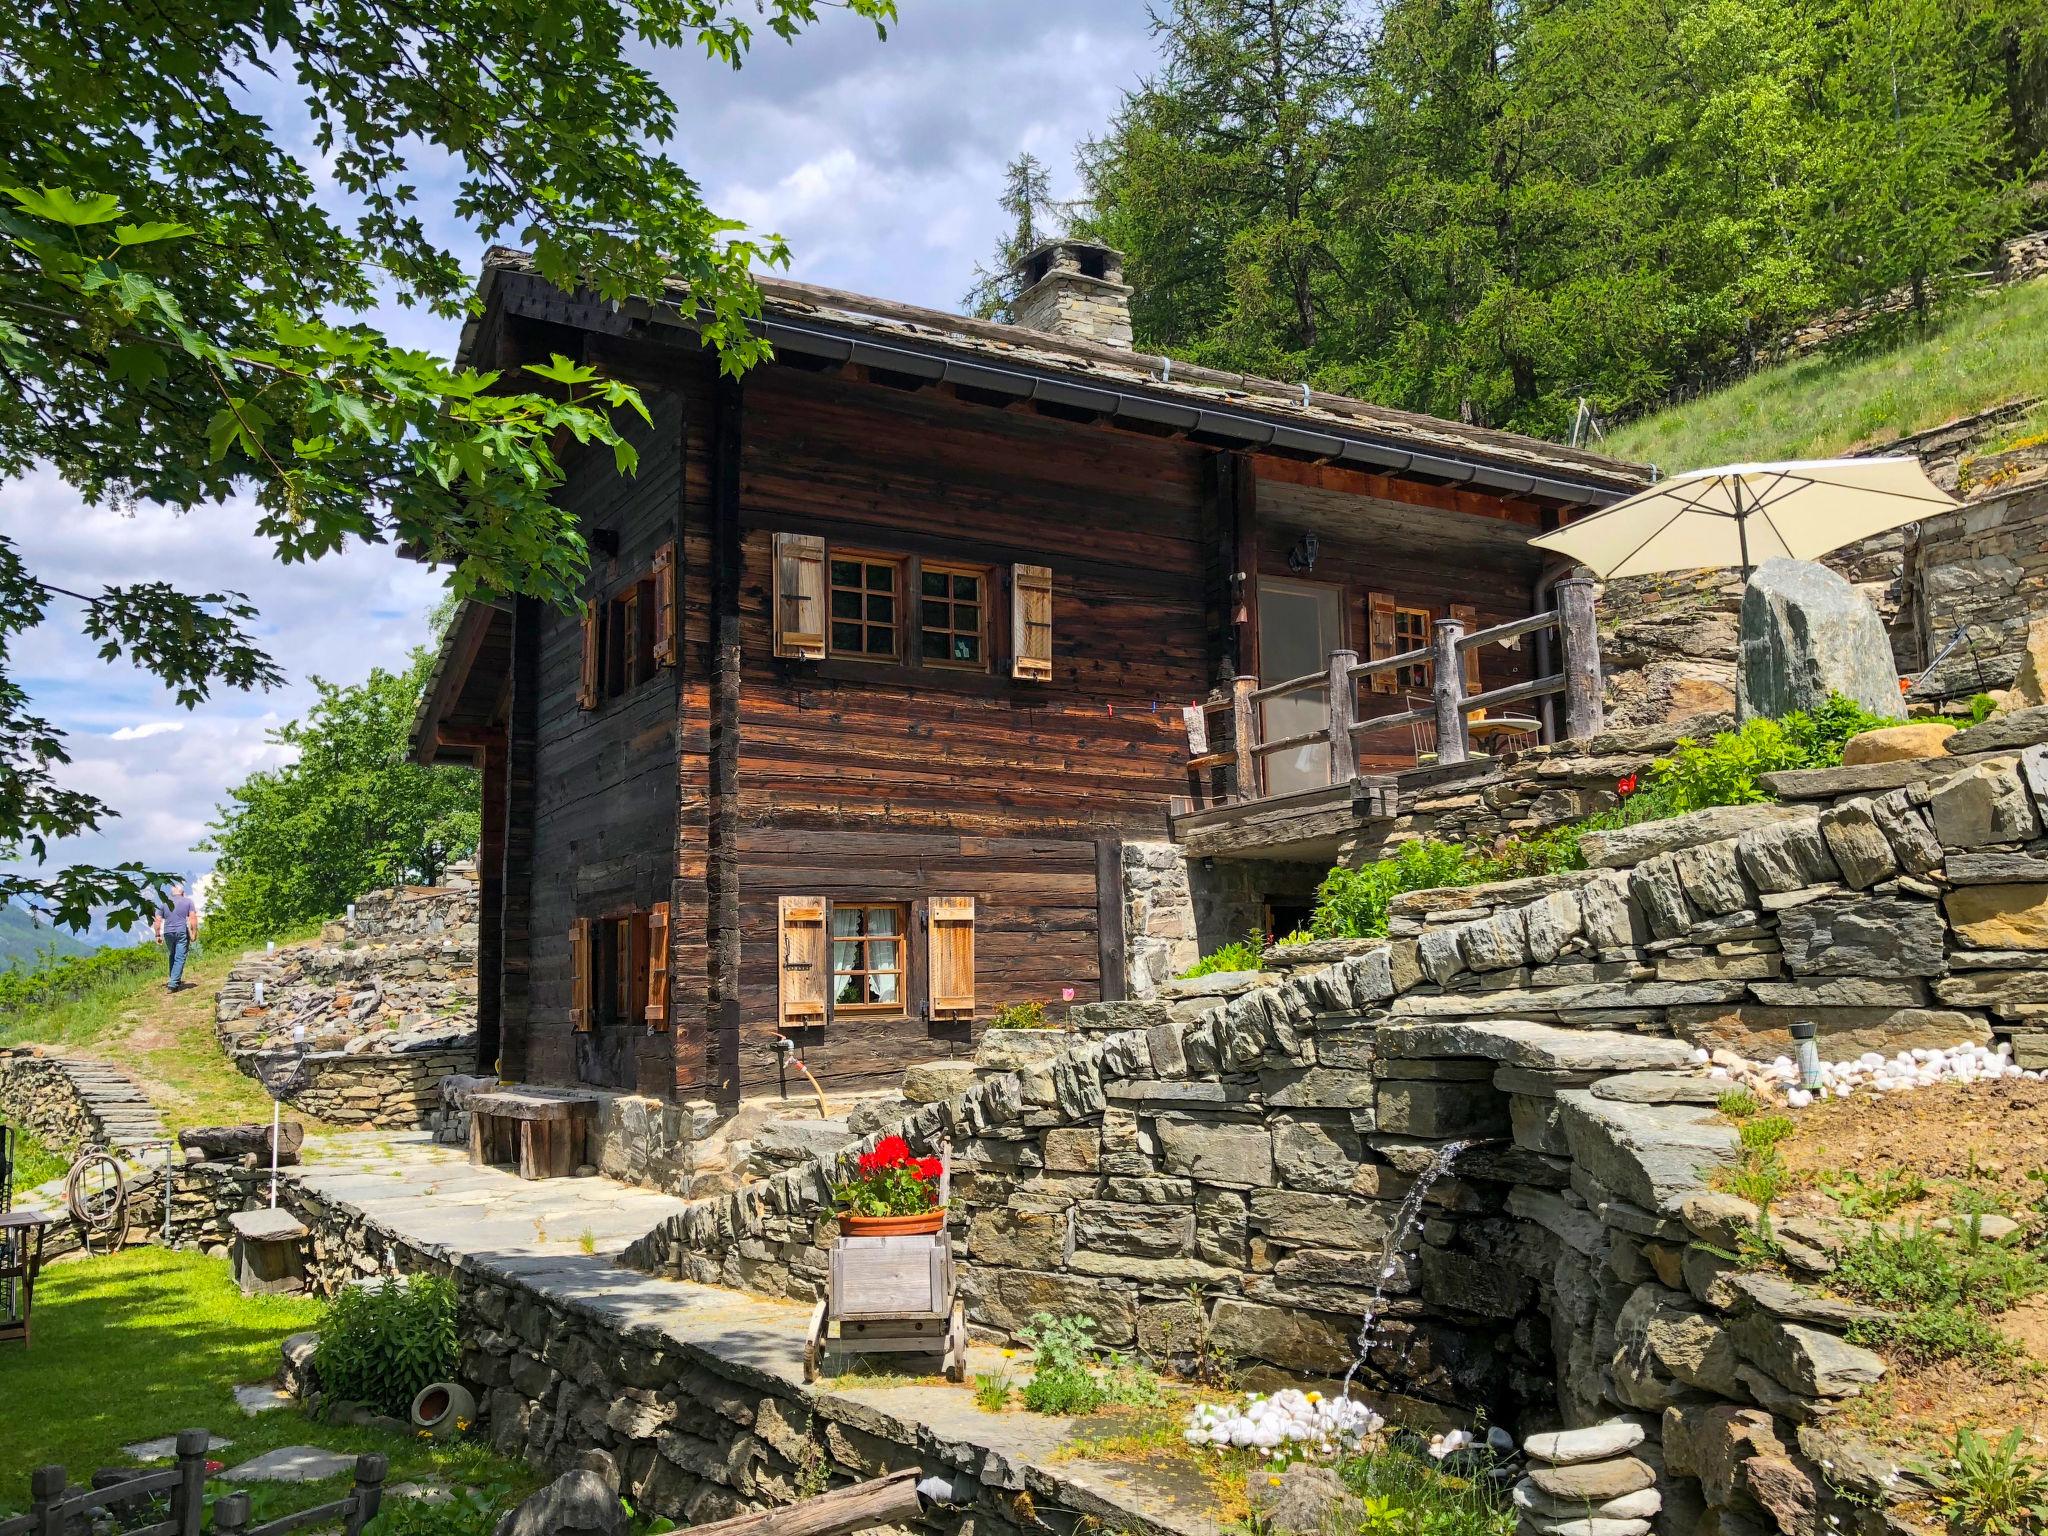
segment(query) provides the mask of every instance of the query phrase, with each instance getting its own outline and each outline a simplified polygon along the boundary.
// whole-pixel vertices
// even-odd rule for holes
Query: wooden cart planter
[[[950,1238],[941,1218],[937,1231],[910,1235],[838,1236],[831,1252],[827,1293],[814,1308],[804,1352],[805,1381],[816,1380],[829,1350],[845,1354],[918,1354],[938,1356],[945,1376],[953,1382],[965,1381],[967,1340],[964,1304],[959,1298]],[[942,1145],[939,1208],[944,1211],[950,1192],[950,1148]]]

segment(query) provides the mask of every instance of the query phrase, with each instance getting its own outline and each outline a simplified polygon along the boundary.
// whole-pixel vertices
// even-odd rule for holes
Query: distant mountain
[[[82,940],[68,931],[49,927],[16,906],[0,906],[0,969],[14,964],[31,965],[45,948],[54,946],[60,955],[83,955],[100,946]]]

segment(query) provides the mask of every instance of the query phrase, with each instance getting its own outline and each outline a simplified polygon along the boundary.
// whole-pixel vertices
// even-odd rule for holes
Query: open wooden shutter
[[[826,934],[826,903],[822,897],[784,895],[779,900],[779,1018],[783,1025],[818,1023],[824,1020],[829,973]]]
[[[935,896],[929,899],[929,983],[930,1005],[934,1013],[973,1013],[975,1006],[975,902],[973,897]]]
[[[1390,593],[1371,592],[1367,601],[1368,637],[1368,660],[1379,661],[1397,654],[1396,601]],[[1396,670],[1389,669],[1370,675],[1371,692],[1389,694],[1399,691]]]
[[[592,981],[591,925],[588,919],[578,918],[573,920],[570,929],[570,1015],[572,1030],[579,1033],[589,1031],[592,1025],[591,991]]]
[[[578,699],[579,707],[585,710],[595,710],[599,701],[601,649],[601,607],[596,599],[586,601],[582,623],[582,647]]]
[[[1479,649],[1475,647],[1462,653],[1464,687],[1468,696],[1481,691]],[[1453,603],[1448,606],[1448,616],[1463,626],[1464,633],[1468,636],[1478,630],[1477,611],[1473,605]]]
[[[782,533],[774,535],[773,623],[774,654],[780,658],[822,659],[826,654],[826,549],[822,537]]]
[[[676,596],[675,563],[676,545],[671,541],[660,546],[654,554],[652,567],[653,601],[652,650],[656,666],[670,666],[676,663],[675,618]]]
[[[648,1027],[655,1031],[666,1031],[669,1023],[669,903],[656,903],[646,915],[646,934],[647,956],[644,1018]]]
[[[1052,572],[1044,566],[1018,564],[1011,567],[1012,677],[1019,680],[1048,681],[1052,678]]]

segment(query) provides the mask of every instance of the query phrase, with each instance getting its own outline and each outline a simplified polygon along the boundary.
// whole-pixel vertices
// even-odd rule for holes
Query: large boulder
[[[500,1520],[493,1536],[626,1536],[631,1521],[613,1486],[597,1471],[581,1468],[564,1474],[523,1501]]]
[[[1777,717],[1823,705],[1832,693],[1841,693],[1877,715],[1896,715],[1900,708],[1897,672],[1888,636],[1878,615],[1842,576],[1816,563],[1773,558],[1756,569],[1744,593],[1741,612],[1737,691],[1738,718]]]

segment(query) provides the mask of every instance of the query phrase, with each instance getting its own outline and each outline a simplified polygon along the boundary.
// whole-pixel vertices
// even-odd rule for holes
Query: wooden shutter
[[[1396,601],[1390,593],[1374,592],[1368,594],[1367,610],[1368,626],[1368,660],[1379,661],[1397,654]],[[1370,678],[1371,692],[1391,694],[1398,692],[1398,680],[1394,668],[1372,674]]]
[[[1479,648],[1475,648],[1462,652],[1464,688],[1468,696],[1481,692]],[[1464,633],[1468,636],[1478,630],[1477,611],[1473,605],[1453,603],[1448,606],[1448,616],[1463,626]]]
[[[929,1002],[934,1013],[973,1013],[975,1006],[975,902],[973,897],[935,896],[929,900]]]
[[[592,984],[591,923],[586,919],[579,918],[572,921],[570,932],[570,1017],[573,1032],[589,1032],[592,1024],[591,992]]]
[[[782,533],[774,535],[773,623],[775,656],[818,660],[826,656],[826,549],[822,537]]]
[[[669,903],[656,903],[646,915],[646,936],[647,958],[644,1017],[649,1029],[666,1032],[669,1021]]]
[[[652,651],[656,666],[673,666],[676,661],[675,620],[676,594],[675,565],[676,545],[671,541],[660,546],[654,554],[652,569],[653,599]]]
[[[1011,574],[1012,646],[1012,676],[1018,680],[1049,681],[1052,676],[1052,572],[1044,566],[1014,564]]]
[[[779,1019],[783,1025],[823,1022],[829,978],[826,933],[826,902],[819,896],[784,896],[779,899]]]
[[[592,598],[585,603],[582,625],[582,650],[578,698],[579,708],[593,711],[599,703],[601,648],[601,604]]]

